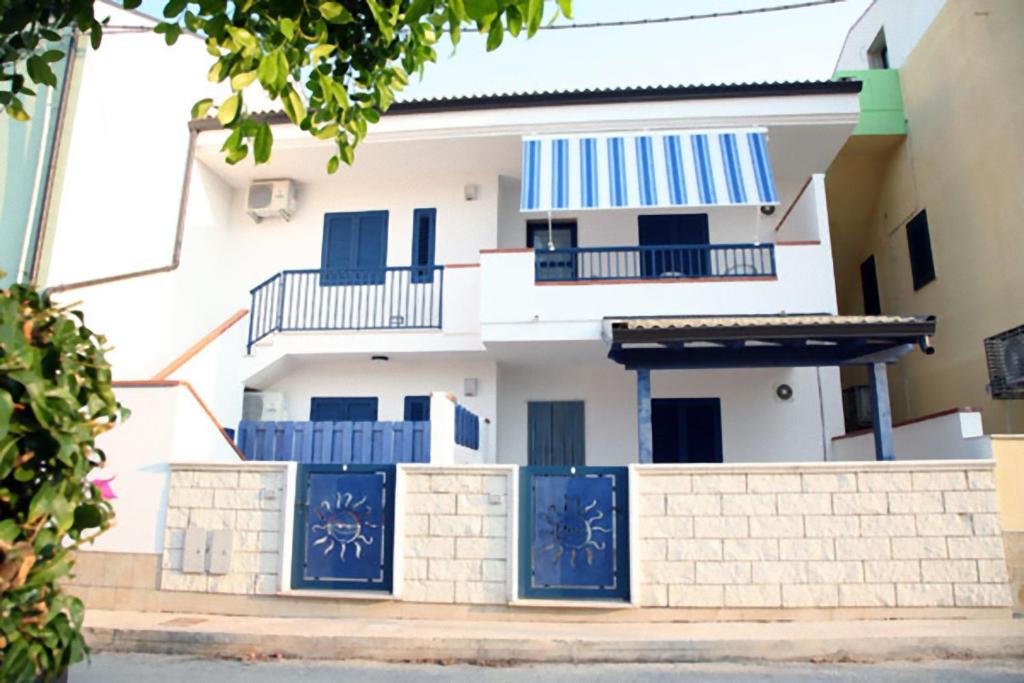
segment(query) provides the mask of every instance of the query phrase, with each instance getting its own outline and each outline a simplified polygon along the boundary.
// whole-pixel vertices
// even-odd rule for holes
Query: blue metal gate
[[[520,524],[520,597],[549,598],[629,599],[628,477],[626,467],[581,467],[525,467],[521,469]]]
[[[351,465],[300,465],[298,475],[291,584],[293,588],[321,588],[390,591],[392,587],[395,466]]]

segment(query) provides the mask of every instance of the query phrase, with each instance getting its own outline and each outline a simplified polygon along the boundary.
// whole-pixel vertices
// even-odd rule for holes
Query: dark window
[[[884,29],[879,31],[872,43],[869,47],[867,53],[869,69],[890,69],[887,46]]]
[[[417,422],[430,420],[430,396],[407,396],[404,400],[404,420]]]
[[[321,266],[322,270],[321,285],[347,284],[371,284],[383,282],[386,264],[388,211],[359,212],[332,213],[325,215]]]
[[[580,401],[529,401],[528,406],[528,466],[581,466],[585,464],[584,420],[584,403]]]
[[[311,400],[310,421],[316,422],[321,421],[376,421],[378,412],[378,399],[374,397],[313,397]]]
[[[575,220],[561,220],[551,221],[550,228],[547,220],[529,221],[527,225],[527,247],[534,248],[538,251],[536,258],[539,279],[549,281],[574,280],[576,275],[575,255],[562,251],[551,253],[549,250],[552,245],[556,250],[570,249],[577,246],[577,226]]]
[[[865,315],[879,315],[881,312],[880,300],[875,260],[873,255],[860,264],[860,271],[864,310]]]
[[[721,405],[719,398],[693,398],[689,399],[652,399],[652,454],[654,463],[722,463]]]
[[[710,244],[708,214],[662,214],[638,216],[638,241],[641,248],[641,272],[644,278],[695,276],[704,276],[710,274],[709,250],[691,248]]]
[[[435,241],[436,209],[414,209],[413,221],[412,263],[414,267],[412,281],[420,283],[432,281],[433,275],[432,267],[435,263]],[[428,266],[421,269],[415,268],[417,266]]]
[[[907,224],[906,228],[911,266],[914,290],[919,290],[927,284],[936,279],[929,229],[926,211],[922,210]]]

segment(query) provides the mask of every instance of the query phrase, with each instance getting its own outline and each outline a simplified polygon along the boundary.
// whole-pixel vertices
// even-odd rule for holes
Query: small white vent
[[[282,218],[286,221],[290,220],[296,209],[295,190],[293,181],[287,179],[258,181],[253,182],[248,189],[246,207],[247,214],[258,224],[265,218]]]

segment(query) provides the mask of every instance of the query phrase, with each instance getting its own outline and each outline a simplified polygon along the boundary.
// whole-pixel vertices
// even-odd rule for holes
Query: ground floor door
[[[581,466],[585,464],[584,420],[584,403],[580,401],[530,401],[527,406],[528,430],[528,465],[533,466]]]
[[[720,398],[662,398],[652,400],[653,459],[654,463],[722,463],[722,435]]]

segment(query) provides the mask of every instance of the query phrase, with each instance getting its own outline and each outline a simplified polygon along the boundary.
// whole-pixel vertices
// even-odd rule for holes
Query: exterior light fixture
[[[773,205],[762,205],[760,208],[760,213],[765,216],[771,216],[775,213],[776,207]]]
[[[466,184],[464,187],[464,197],[466,201],[475,201],[478,196],[479,187],[475,184]]]
[[[390,361],[389,356],[383,355],[371,355],[371,361],[385,362]]]
[[[792,400],[794,393],[794,391],[791,385],[783,383],[775,387],[775,396],[780,401],[786,402]]]

